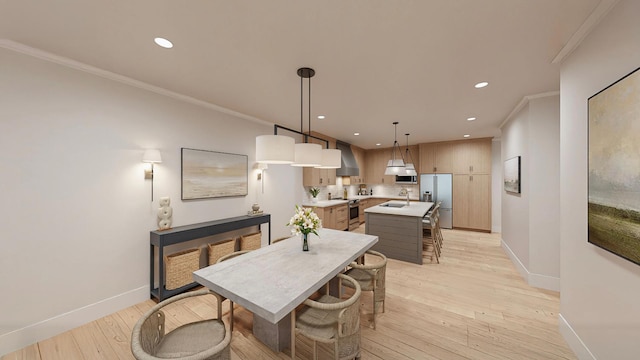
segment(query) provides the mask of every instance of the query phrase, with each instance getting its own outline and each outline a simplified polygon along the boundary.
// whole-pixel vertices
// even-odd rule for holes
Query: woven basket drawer
[[[199,269],[199,264],[201,249],[199,248],[190,249],[182,251],[165,256],[166,282],[166,290],[173,290],[193,282],[192,273]]]
[[[229,239],[223,241],[211,244],[208,244],[208,264],[212,265],[216,263],[220,257],[234,252],[236,245],[236,239]]]
[[[255,250],[260,248],[261,246],[261,239],[262,237],[261,232],[241,236],[240,241],[240,250]]]

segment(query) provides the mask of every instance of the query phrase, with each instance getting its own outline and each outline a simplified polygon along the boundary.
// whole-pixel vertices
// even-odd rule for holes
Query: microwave
[[[413,175],[396,175],[396,177],[395,182],[399,184],[417,184],[417,176]]]

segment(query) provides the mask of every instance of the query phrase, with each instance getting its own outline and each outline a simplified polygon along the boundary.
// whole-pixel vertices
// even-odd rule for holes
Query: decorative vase
[[[303,242],[303,251],[309,251],[308,242],[308,234],[302,234]]]
[[[252,205],[252,209],[254,212],[258,212],[260,208],[259,204],[255,203]]]
[[[312,203],[317,203],[318,201],[317,197],[312,197],[311,199]]]

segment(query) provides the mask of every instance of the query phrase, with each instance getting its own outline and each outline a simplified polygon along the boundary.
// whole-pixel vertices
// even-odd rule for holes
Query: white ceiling
[[[398,142],[406,144],[404,133],[411,133],[410,143],[460,139],[467,133],[473,138],[499,135],[498,127],[524,96],[559,90],[559,65],[551,62],[601,1],[595,0],[193,0],[186,1],[168,0],[0,0],[0,37],[116,73],[279,125],[300,129],[300,79],[295,71],[300,67],[313,67],[317,72],[311,83],[312,129],[368,149],[380,142],[385,147],[393,144],[393,121],[398,121]],[[169,50],[158,47],[152,40],[158,36],[169,38],[176,46]],[[475,89],[473,84],[486,80],[491,84],[483,89]],[[304,130],[308,131],[306,107],[304,113]],[[473,122],[465,121],[470,115],[478,118]],[[320,113],[328,117],[324,120],[315,119]]]

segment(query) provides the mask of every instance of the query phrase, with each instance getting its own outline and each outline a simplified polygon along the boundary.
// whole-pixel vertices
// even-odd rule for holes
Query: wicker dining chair
[[[134,326],[131,339],[131,350],[134,357],[139,360],[176,359],[203,360],[230,360],[230,350],[231,334],[226,323],[222,320],[220,308],[218,308],[217,318],[198,321],[185,324],[165,334],[165,316],[162,309],[168,305],[191,297],[212,295],[218,298],[218,304],[220,300],[219,295],[204,289],[174,296],[157,304],[143,315]]]
[[[364,264],[360,264],[356,262],[352,262],[345,274],[351,277],[357,281],[363,291],[373,291],[373,329],[376,329],[376,319],[378,304],[382,303],[382,312],[385,312],[386,278],[386,271],[387,257],[383,254],[374,250],[369,250],[365,253],[377,258],[372,264],[368,261]],[[352,287],[347,282],[343,286]],[[370,260],[371,256],[366,259]]]
[[[219,263],[236,257],[247,253],[252,250],[244,250],[242,251],[237,251],[223,256],[218,259],[216,263]],[[234,305],[233,301],[229,300],[229,313],[230,331],[233,332],[234,323],[233,319],[234,313]],[[221,310],[221,303],[228,298],[218,295],[220,299],[218,306],[220,312]]]
[[[301,335],[313,341],[313,357],[317,360],[317,342],[334,344],[334,359],[360,359],[360,346],[361,340],[360,325],[359,302],[361,291],[359,284],[355,279],[343,274],[338,274],[337,277],[342,284],[347,284],[356,289],[347,300],[326,294],[315,300],[308,299],[304,301],[305,308],[295,313],[295,329],[291,347],[291,357],[295,360],[295,336]]]

